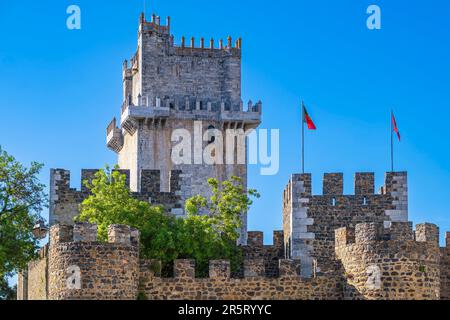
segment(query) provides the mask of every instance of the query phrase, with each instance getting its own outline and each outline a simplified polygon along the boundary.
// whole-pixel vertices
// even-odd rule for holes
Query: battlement
[[[148,22],[142,12],[139,19],[139,37],[148,36],[155,36],[163,39],[169,49],[173,54],[181,56],[189,56],[215,58],[225,58],[230,56],[241,58],[242,40],[240,37],[234,41],[232,37],[228,36],[226,40],[220,39],[216,45],[215,38],[207,39],[201,36],[197,43],[195,37],[190,37],[187,41],[187,37],[182,36],[178,44],[175,43],[175,39],[171,32],[171,19],[169,15],[166,19],[166,25],[162,25],[161,17],[153,14]],[[139,69],[139,50],[130,60],[130,67],[125,59],[123,67],[124,73],[124,77],[131,76]]]
[[[96,243],[98,230],[97,225],[88,223],[76,223],[73,225],[55,225],[51,227],[50,232],[51,245],[56,245],[66,243]],[[108,227],[108,244],[119,244],[129,246],[138,246],[140,234],[138,230],[125,225],[112,225]]]
[[[350,299],[395,299],[410,300],[439,299],[441,288],[441,273],[444,268],[441,264],[440,251],[438,240],[439,229],[436,225],[428,224],[418,224],[414,233],[411,222],[393,222],[386,224],[375,222],[359,223],[352,227],[346,227],[335,230],[335,258],[341,263],[346,275],[347,283],[343,293]]]
[[[156,34],[156,35],[169,37],[169,42],[171,46],[181,49],[183,55],[190,54],[200,53],[204,50],[213,51],[224,50],[238,54],[242,47],[242,39],[239,38],[233,42],[232,36],[228,36],[225,43],[223,39],[218,40],[218,47],[216,47],[215,41],[213,38],[209,39],[208,44],[205,44],[205,38],[201,37],[199,43],[196,45],[195,37],[191,37],[188,44],[185,36],[182,36],[179,45],[175,45],[174,37],[171,33],[171,19],[169,15],[166,19],[166,25],[162,25],[161,17],[154,14],[152,14],[150,22],[146,20],[144,13],[141,13],[139,20],[139,33],[146,34]]]
[[[408,191],[406,187],[407,172],[387,172],[385,175],[385,184],[380,190],[379,194],[398,193],[397,196],[405,196],[404,192]],[[323,187],[322,196],[333,196],[344,195],[343,191],[344,179],[343,173],[325,173],[323,176]],[[354,195],[375,195],[375,177],[374,173],[355,173],[354,178]],[[304,186],[300,190],[301,194],[305,196],[312,196],[311,178],[311,174],[293,174],[285,189],[285,194],[287,198],[290,190],[292,190],[292,185],[298,183]],[[399,188],[403,188],[401,195]]]
[[[439,233],[439,229],[436,225],[427,223],[423,224],[418,224],[416,227],[416,231],[413,231],[412,222],[391,222],[388,227],[382,223],[370,222],[372,223],[360,223],[353,227],[345,227],[335,230],[335,241],[336,247],[346,246],[354,244],[361,245],[373,244],[378,242],[391,241],[405,242],[406,241],[414,241],[418,243],[424,243],[424,242],[438,246]]]
[[[78,216],[79,210],[79,204],[90,195],[89,191],[84,183],[86,181],[91,182],[99,169],[83,169],[81,172],[81,187],[79,191],[70,187],[71,184],[70,171],[62,169],[51,169],[50,178],[51,176],[50,191],[50,208],[49,212],[50,218],[50,225],[61,224],[73,225],[73,217]],[[174,210],[178,212],[183,206],[179,192],[181,183],[181,171],[177,170],[170,170],[168,180],[169,192],[161,192],[161,172],[158,170],[141,170],[140,175],[140,191],[131,193],[132,196],[142,201],[147,201],[154,205],[162,205],[170,212]],[[130,170],[116,170],[126,176],[126,186],[130,188]]]
[[[159,128],[164,127],[168,119],[174,118],[182,120],[209,121],[221,121],[225,127],[241,128],[245,130],[255,128],[261,123],[262,103],[261,101],[255,104],[250,100],[248,104],[247,110],[243,111],[243,105],[242,101],[238,104],[233,105],[232,101],[205,99],[185,96],[170,98],[166,95],[163,99],[158,96],[140,96],[139,94],[137,104],[139,105],[134,105],[131,98],[126,100],[122,105],[121,122],[121,126],[128,134],[133,135],[137,130],[139,125],[138,122],[142,120],[150,127]],[[113,130],[112,128],[115,124],[114,119],[108,128],[107,141],[108,147],[116,152],[120,152],[123,147],[123,135],[119,128]]]
[[[170,46],[182,49],[182,55],[199,53],[206,49],[209,51],[215,51],[222,50],[233,51],[234,54],[238,54],[242,47],[242,39],[238,38],[235,42],[233,47],[233,40],[231,36],[228,36],[225,44],[223,39],[218,40],[218,47],[216,47],[214,38],[209,39],[208,47],[205,43],[205,38],[201,37],[198,45],[196,44],[195,37],[191,37],[188,44],[185,36],[181,36],[180,45],[175,45],[174,36],[170,34],[171,28],[171,17],[166,17],[166,25],[161,25],[161,17],[160,17],[152,13],[151,21],[146,21],[145,15],[142,13],[140,17],[140,21],[139,32],[142,33],[162,35],[168,37]]]
[[[196,272],[195,271],[196,265],[195,260],[187,259],[174,260],[173,271],[173,278],[178,279],[195,279]],[[227,260],[213,260],[209,262],[209,274],[208,278],[213,279],[231,279],[230,262]],[[264,261],[261,259],[246,259],[244,262],[244,278],[265,278],[265,272]],[[280,273],[279,278],[292,277],[302,279],[300,275],[300,265],[299,261],[284,259],[280,259],[278,262]],[[160,260],[142,260],[140,270],[147,276],[161,278],[161,273],[162,265]],[[304,278],[303,281],[309,281],[311,278]],[[273,277],[269,277],[268,279],[273,279]]]
[[[205,111],[214,113],[235,112],[262,113],[262,103],[260,100],[255,104],[250,100],[247,105],[247,110],[244,111],[242,100],[239,104],[235,105],[228,101],[223,101],[219,100],[215,101],[211,99],[203,99],[195,97],[183,96],[178,96],[170,97],[166,96],[162,97],[158,96],[138,96],[138,97],[137,105],[133,103],[131,98],[123,102],[122,109],[122,115],[132,108],[134,108],[130,111],[134,111],[136,117],[166,117],[170,116],[170,112],[175,112],[184,111],[193,114],[192,111],[203,111],[203,113],[198,113],[197,115],[204,114]],[[107,133],[112,132],[112,122],[108,127]]]
[[[63,253],[66,261],[72,254],[78,260],[83,259],[83,252],[101,250],[101,248],[108,248],[112,249],[118,246],[125,247],[133,247],[137,250],[139,246],[139,240],[140,234],[138,230],[125,225],[110,225],[108,228],[108,243],[98,242],[97,237],[98,229],[97,225],[83,222],[79,222],[72,225],[55,225],[50,228],[50,247],[54,255],[57,254],[60,258]],[[283,240],[281,231],[274,231],[274,245],[263,245],[263,232],[249,232],[249,240],[247,245],[244,250],[243,278],[275,278],[267,269],[273,267],[269,264],[276,261],[279,272],[276,277],[300,277],[300,265],[298,261],[293,261],[279,258],[282,254],[275,255],[266,253],[272,248],[282,249]],[[173,277],[177,279],[184,278],[195,278],[196,273],[195,271],[196,265],[194,260],[186,259],[174,260]],[[231,278],[230,262],[226,260],[212,260],[209,265],[209,278]],[[161,277],[161,261],[157,260],[142,260],[140,268],[142,272],[153,277]],[[266,254],[261,255],[255,254],[264,249]],[[107,256],[106,260],[102,261],[102,265],[108,265]],[[75,252],[70,248],[76,248]]]
[[[215,57],[217,58],[231,56],[241,58],[242,42],[242,38],[238,38],[233,44],[233,40],[231,36],[227,37],[226,42],[222,39],[218,40],[218,45],[217,47],[214,38],[209,39],[208,47],[205,44],[205,40],[202,36],[197,44],[195,37],[191,37],[188,45],[185,35],[181,37],[180,44],[175,44],[173,36],[171,36],[170,43],[175,49],[176,54],[184,56],[188,55],[193,56]]]
[[[302,263],[302,270],[312,275],[315,262],[322,271],[335,269],[334,261],[335,229],[367,222],[374,222],[382,224],[388,224],[392,222],[408,222],[408,197],[407,172],[389,172],[385,174],[385,181],[380,193],[375,193],[374,173],[356,173],[354,177],[354,194],[344,194],[344,177],[342,173],[325,173],[323,177],[323,186],[322,193],[318,195],[312,193],[312,174],[298,174],[292,175],[283,193],[283,228],[287,257],[294,259],[300,259]],[[347,234],[353,234],[350,229]]]
[[[160,170],[147,170],[143,169],[141,172],[140,178],[141,193],[154,193],[161,192],[161,177]],[[51,169],[51,174],[53,183],[57,188],[55,191],[67,190],[65,191],[77,191],[73,188],[70,188],[71,180],[69,170],[61,169]],[[81,169],[81,192],[85,193],[88,192],[85,182],[92,183],[96,173],[102,169]],[[170,186],[171,192],[177,191],[179,186],[178,185],[181,172],[180,170],[171,170]],[[130,187],[130,170],[117,169],[112,172],[118,172],[126,176],[126,186]]]
[[[265,246],[264,243],[264,233],[260,231],[251,231],[247,232],[247,244],[246,246],[250,248],[261,248]],[[282,231],[274,231],[273,234],[273,244],[271,245],[265,245],[268,247],[273,247],[277,249],[282,249],[284,245],[283,235]]]
[[[150,21],[147,21],[144,13],[141,13],[139,20],[139,32],[146,33],[154,33],[161,34],[170,35],[170,29],[171,19],[169,15],[166,19],[166,25],[162,25],[161,22],[161,17],[156,15],[157,14],[152,14],[151,19]]]
[[[231,274],[230,262],[226,260],[214,260],[209,262],[209,275],[205,278],[196,278],[196,261],[184,259],[174,261],[172,278],[161,277],[162,261],[139,259],[138,241],[139,233],[127,226],[119,225],[110,226],[108,230],[108,243],[96,242],[97,226],[87,223],[78,223],[74,226],[56,225],[51,228],[51,240],[48,259],[35,264],[31,278],[24,274],[20,282],[23,293],[22,299],[35,298],[57,300],[90,299],[136,299],[139,293],[144,293],[148,299],[249,299],[253,298],[274,299],[338,299],[343,295],[339,288],[340,277],[338,273],[328,274],[306,279],[300,276],[300,262],[272,257],[280,271],[276,277],[267,276],[266,258],[244,258],[243,276],[235,277]],[[263,246],[262,232],[251,232],[250,237],[250,245],[259,248],[269,248],[273,246]],[[75,274],[79,275],[79,286],[68,287],[67,280]],[[282,241],[280,232],[274,232],[274,246],[279,246]],[[38,290],[29,285],[29,282],[40,285]],[[36,280],[41,276],[45,277],[40,281]]]

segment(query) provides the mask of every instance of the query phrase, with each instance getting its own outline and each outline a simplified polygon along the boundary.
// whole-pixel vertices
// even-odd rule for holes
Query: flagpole
[[[304,131],[305,117],[304,110],[305,112],[304,103],[302,100],[302,171],[303,175],[305,173],[304,160]]]
[[[393,138],[393,112],[391,109],[391,120],[390,118],[391,126],[391,133],[390,131],[391,139],[391,172],[394,172],[394,161]]]

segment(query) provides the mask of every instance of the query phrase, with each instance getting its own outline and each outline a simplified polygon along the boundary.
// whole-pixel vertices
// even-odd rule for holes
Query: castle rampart
[[[211,261],[209,267],[209,277],[196,279],[195,260],[175,260],[173,277],[165,278],[161,276],[161,261],[139,259],[139,232],[127,226],[115,225],[108,227],[108,243],[97,242],[97,226],[87,223],[77,223],[73,226],[65,225],[56,225],[51,228],[51,242],[37,261],[30,264],[28,275],[22,274],[18,284],[30,293],[18,296],[23,299],[80,300],[98,299],[102,300],[137,299],[138,296],[153,300],[165,299],[342,299],[341,278],[337,272],[306,279],[300,277],[300,266],[299,261],[276,259],[276,275],[273,266],[275,258],[274,253],[281,249],[282,240],[280,232],[274,233],[276,243],[272,246],[262,244],[262,233],[254,232],[249,235],[250,242],[244,249],[243,273],[239,275],[232,275],[229,261],[221,260]],[[38,276],[42,277],[41,281],[35,281]],[[35,284],[39,284],[41,288],[35,288]]]
[[[423,225],[417,225],[415,234],[412,229],[412,224],[407,222],[392,222],[388,229],[381,223],[358,223],[355,228],[349,227],[337,229],[335,238],[336,244],[336,258],[342,263],[347,282],[344,288],[344,295],[346,299],[382,299],[395,300],[399,299],[408,300],[440,300],[440,268],[439,247],[436,237],[439,229],[434,225],[429,224]]]
[[[57,225],[51,228],[51,237],[52,241],[50,245],[48,271],[49,275],[48,288],[49,286],[48,298],[52,300],[84,300],[93,299],[102,300],[119,299],[124,300],[136,298],[139,276],[139,252],[138,245],[139,233],[125,226],[110,226],[108,230],[108,243],[97,242],[97,226],[85,223],[77,223],[74,227]]]
[[[291,260],[279,260],[280,275],[275,278],[264,277],[264,265],[261,260],[245,260],[244,278],[230,278],[229,261],[210,261],[209,278],[195,278],[195,263],[190,260],[177,260],[174,265],[175,278],[162,278],[158,275],[160,270],[149,270],[148,265],[155,267],[160,264],[150,262],[141,267],[141,290],[149,300],[159,300],[185,299],[192,300],[249,300],[256,299],[271,300],[276,299],[287,300],[320,300],[324,299],[335,300],[342,298],[340,287],[340,277],[331,275],[325,275],[310,279],[302,279],[299,275],[298,264]]]
[[[285,244],[287,257],[301,260],[304,276],[312,275],[312,266],[317,263],[319,270],[325,271],[334,269],[334,230],[341,227],[354,225],[358,223],[369,222],[378,222],[388,224],[392,222],[408,220],[407,183],[407,174],[403,172],[394,173],[388,172],[385,176],[385,183],[378,194],[374,193],[374,173],[356,173],[354,180],[355,190],[354,195],[343,195],[343,173],[329,173],[324,175],[323,182],[323,195],[312,195],[311,174],[293,175],[290,180],[284,192],[283,199],[283,223]]]
[[[62,169],[51,169],[50,200],[50,225],[60,224],[73,225],[73,220],[79,213],[79,207],[83,200],[87,198],[90,194],[83,182],[92,180],[98,169],[83,169],[81,175],[81,189],[77,190],[70,187],[70,171]],[[161,192],[161,178],[159,170],[142,170],[140,177],[141,192],[131,192],[132,196],[143,201],[147,201],[154,205],[163,205],[168,211],[178,216],[182,211],[183,205],[180,194],[182,179],[180,171],[175,170],[171,171],[168,178],[169,192]],[[126,184],[129,188],[130,182],[130,170],[117,170],[122,174],[126,175]]]
[[[29,264],[27,271],[19,275],[18,299],[50,299],[54,300],[77,299],[147,299],[151,300],[168,299],[208,300],[213,299],[241,300],[262,299],[328,300],[349,299],[448,299],[449,245],[440,249],[436,237],[439,228],[431,224],[418,224],[414,233],[410,222],[392,222],[388,228],[382,223],[365,223],[337,229],[335,239],[335,269],[324,272],[313,266],[312,276],[303,277],[301,260],[283,259],[283,237],[280,231],[274,232],[274,245],[264,245],[262,232],[248,232],[248,245],[242,246],[244,257],[241,273],[231,273],[230,261],[222,260],[209,261],[209,276],[202,278],[196,277],[196,266],[194,260],[176,260],[173,265],[173,277],[162,277],[162,261],[139,258],[139,232],[127,226],[115,225],[108,227],[108,243],[97,242],[97,226],[87,223],[78,223],[73,226],[56,225],[51,228],[50,245],[42,250],[39,259]]]

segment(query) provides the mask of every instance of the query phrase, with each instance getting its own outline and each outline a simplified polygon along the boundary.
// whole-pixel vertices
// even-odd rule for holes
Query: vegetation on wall
[[[117,171],[108,169],[97,171],[92,182],[84,181],[84,185],[91,191],[91,195],[83,201],[77,221],[94,223],[98,225],[99,240],[107,241],[107,227],[112,224],[124,224],[138,229],[141,233],[141,254],[144,258],[161,260],[165,266],[169,266],[175,259],[196,259],[198,276],[207,275],[209,260],[220,259],[229,259],[232,264],[232,269],[236,269],[242,261],[241,252],[236,244],[239,234],[237,230],[242,225],[241,216],[243,212],[247,212],[252,202],[251,198],[260,196],[255,190],[245,190],[240,178],[234,177],[229,181],[220,183],[214,179],[209,179],[208,183],[212,192],[211,198],[207,199],[201,196],[196,196],[186,201],[186,208],[187,216],[182,218],[169,214],[161,207],[151,205],[147,202],[133,198],[126,184],[126,176]]]

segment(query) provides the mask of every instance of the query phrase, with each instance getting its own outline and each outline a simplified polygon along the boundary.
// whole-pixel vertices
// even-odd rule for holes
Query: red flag
[[[302,102],[303,112],[303,122],[306,123],[309,130],[316,130],[316,127],[314,123],[310,117],[303,103]]]
[[[401,141],[401,136],[399,130],[397,126],[396,120],[394,115],[392,111],[392,131],[396,133],[399,141]]]

